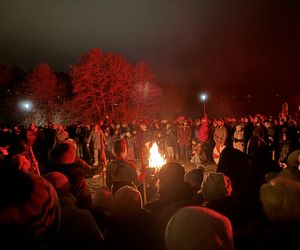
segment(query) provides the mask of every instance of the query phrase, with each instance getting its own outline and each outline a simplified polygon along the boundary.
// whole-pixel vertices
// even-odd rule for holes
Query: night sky
[[[68,72],[70,64],[74,64],[80,55],[95,47],[123,54],[127,60],[133,63],[143,60],[151,65],[166,93],[166,101],[173,106],[173,113],[185,112],[194,115],[201,115],[202,105],[197,99],[197,92],[207,91],[209,95],[207,109],[209,113],[217,115],[231,115],[247,112],[280,112],[281,102],[288,100],[292,112],[300,102],[300,1],[296,0],[269,1],[259,0],[232,1],[200,0],[27,0],[1,0],[0,9],[0,63],[16,65],[28,70],[42,62],[48,63],[56,71]]]

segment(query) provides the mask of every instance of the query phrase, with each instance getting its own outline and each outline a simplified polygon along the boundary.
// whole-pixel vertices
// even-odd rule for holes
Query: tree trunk
[[[53,105],[51,100],[47,100],[47,123],[50,124],[52,123],[52,119],[53,115],[54,111],[53,113]]]
[[[107,110],[105,100],[103,91],[101,90],[100,92],[101,98],[103,109],[103,113],[106,114],[107,112]]]
[[[113,119],[115,119],[115,115],[114,104],[114,99],[112,96],[111,101],[111,110]]]
[[[126,117],[127,116],[127,112],[126,103],[124,95],[122,95],[123,107],[123,117]]]
[[[92,84],[91,83],[91,88],[92,92],[93,102],[97,110],[98,115],[100,116],[101,112],[101,110],[99,106],[98,101],[96,97],[95,90]]]

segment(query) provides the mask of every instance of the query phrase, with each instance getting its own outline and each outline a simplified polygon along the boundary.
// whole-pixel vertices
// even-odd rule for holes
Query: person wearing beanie
[[[103,232],[106,230],[107,226],[107,222],[111,212],[112,200],[112,193],[111,189],[105,186],[101,186],[95,190],[95,192],[93,202],[93,206],[91,211],[93,216],[95,219],[99,227]]]
[[[300,150],[296,150],[292,152],[288,155],[287,160],[287,167],[292,167],[298,169],[300,172]]]
[[[68,178],[63,174],[59,172],[54,172],[56,171],[52,172],[51,172],[44,175],[43,176],[48,182],[52,184],[56,191],[58,196],[66,196],[70,194],[70,186]]]
[[[117,190],[113,197],[111,213],[108,223],[106,234],[106,239],[111,249],[129,249],[133,250],[146,249],[152,250],[157,249],[152,227],[153,223],[153,219],[150,213],[143,209],[142,198],[140,192],[136,189],[130,186],[123,186]]]
[[[223,174],[224,173],[219,173],[211,172],[207,177],[203,183],[202,188],[199,193],[199,195],[202,195],[202,206],[212,209],[224,215],[229,218],[231,222],[234,227],[238,227],[244,223],[245,217],[244,219],[245,213],[243,207],[244,205],[239,196],[234,195],[232,192],[232,186],[230,178]]]
[[[200,190],[203,182],[204,174],[204,169],[203,167],[199,167],[191,170],[185,174],[184,179],[184,181],[190,184],[192,192],[193,192],[193,199],[195,202],[200,204],[200,203],[202,200],[202,196],[198,193]]]
[[[230,178],[225,175],[221,173],[210,172],[209,174],[203,183],[203,186],[201,192],[205,201],[211,201],[221,199],[225,197],[226,196],[230,196],[232,192],[232,187]]]
[[[155,228],[154,233],[157,237],[157,241],[160,247],[164,247],[164,234],[166,226],[168,221],[175,212],[179,209],[185,206],[190,205],[195,205],[196,203],[193,199],[192,189],[189,183],[185,182],[184,179],[185,172],[184,167],[180,164],[176,162],[169,162],[164,164],[158,173],[159,183],[158,181],[159,189],[159,198],[153,201],[146,204],[145,209],[151,212],[154,218],[154,222]]]
[[[253,249],[281,249],[298,250],[299,248],[300,208],[300,182],[285,173],[284,174],[280,173],[278,176],[272,179],[267,183],[263,184],[260,189],[260,201],[263,208],[264,216],[258,219],[243,229],[236,232],[236,250]]]
[[[283,169],[279,172],[268,172],[265,176],[266,181],[269,182],[277,177],[281,177],[293,180],[297,182],[300,182],[300,171],[296,168],[292,166],[290,166]]]
[[[112,189],[113,194],[120,188],[124,186],[130,186],[135,187],[139,185],[138,176],[135,164],[126,160],[127,154],[127,150],[126,141],[122,139],[115,141],[113,148],[113,152],[115,159],[107,164],[106,169],[106,186]]]
[[[189,183],[193,188],[197,189],[197,191],[201,189],[202,184],[204,175],[204,168],[202,167],[198,168],[196,168],[191,170],[184,175],[184,181]]]
[[[68,142],[64,142],[57,144],[51,152],[51,161],[48,167],[48,172],[55,172],[53,171],[59,172],[63,174],[68,178],[70,185],[70,192],[76,197],[77,201],[78,207],[83,208],[90,208],[91,204],[91,194],[88,186],[86,182],[85,178],[88,174],[88,167],[80,160],[76,158],[76,148],[74,143]]]
[[[112,200],[112,194],[111,189],[105,186],[101,186],[95,190],[93,205],[93,207],[96,207],[105,209],[109,211],[111,210]]]
[[[226,217],[211,209],[197,206],[188,206],[179,210],[172,216],[167,225],[165,233],[165,238],[166,248],[169,250],[180,250],[184,249],[195,250],[201,249],[202,250],[234,250],[233,234],[230,220]]]
[[[112,208],[111,213],[113,216],[120,217],[127,217],[139,212],[143,207],[141,194],[140,193],[137,189],[129,186],[123,186],[122,188],[118,189],[113,198],[112,203]]]
[[[60,223],[60,207],[56,192],[52,185],[48,183],[45,179],[39,176],[25,173],[11,166],[10,162],[0,161],[0,238],[1,250],[7,243],[11,250],[16,246],[29,247],[32,249],[45,247],[56,237]]]
[[[173,182],[183,182],[184,180],[184,176],[185,172],[184,167],[180,164],[176,162],[170,162],[163,165],[159,172],[159,176],[160,184],[167,185],[171,185],[176,184]]]
[[[52,172],[45,175],[44,178],[51,183],[56,190],[60,202],[61,212],[61,221],[59,230],[56,239],[51,242],[50,249],[67,248],[78,248],[79,245],[88,249],[97,249],[104,245],[104,238],[101,231],[98,226],[93,216],[89,211],[84,209],[80,209],[76,207],[76,200],[74,196],[70,193],[69,188],[70,187],[68,179],[65,175],[59,172]]]
[[[260,189],[260,199],[263,205],[264,211],[267,217],[270,221],[279,222],[293,222],[297,221],[300,222],[300,180],[297,181],[291,178],[282,177],[281,175],[272,180],[268,183],[262,185]]]
[[[184,177],[185,173],[184,167],[180,164],[176,162],[169,162],[164,164],[158,173],[159,183],[158,181],[159,189],[159,199],[156,200],[147,204],[146,203],[146,208],[150,210],[151,212],[156,213],[161,213],[163,207],[167,206],[173,203],[181,201],[187,201],[192,202],[192,192],[190,184],[184,181]]]

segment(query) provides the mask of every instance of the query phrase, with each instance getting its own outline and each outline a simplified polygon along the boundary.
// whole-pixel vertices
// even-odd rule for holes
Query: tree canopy
[[[75,120],[79,118],[85,121],[96,121],[104,117],[109,116],[114,119],[133,119],[147,117],[151,117],[151,112],[153,112],[157,106],[161,92],[155,82],[155,77],[151,70],[149,65],[143,62],[139,63],[133,67],[121,54],[117,54],[110,52],[106,53],[100,49],[94,49],[81,56],[78,63],[71,66],[70,72],[74,95],[69,107],[72,107],[72,113]]]
[[[47,122],[49,123],[53,121],[55,113],[55,100],[58,94],[57,81],[56,76],[48,64],[42,63],[33,68],[32,72],[27,76],[26,83],[25,87],[28,94],[30,95],[35,107],[35,113],[40,115],[40,119],[46,118]]]

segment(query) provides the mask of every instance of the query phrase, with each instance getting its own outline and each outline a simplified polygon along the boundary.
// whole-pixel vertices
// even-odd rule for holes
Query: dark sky
[[[69,65],[74,63],[81,54],[95,47],[123,54],[132,63],[142,60],[149,62],[163,86],[171,86],[166,88],[169,102],[175,100],[178,113],[182,111],[182,105],[198,106],[197,93],[204,90],[209,93],[212,104],[207,103],[209,112],[218,114],[215,109],[222,108],[221,114],[232,112],[232,107],[227,99],[245,106],[245,96],[249,94],[254,97],[250,103],[260,108],[270,106],[277,109],[281,101],[287,100],[294,106],[300,103],[300,62],[300,0],[281,0],[242,0],[231,1],[201,0],[1,0],[0,7],[0,63],[17,65],[26,70],[41,62],[49,63],[54,70],[68,72]]]

